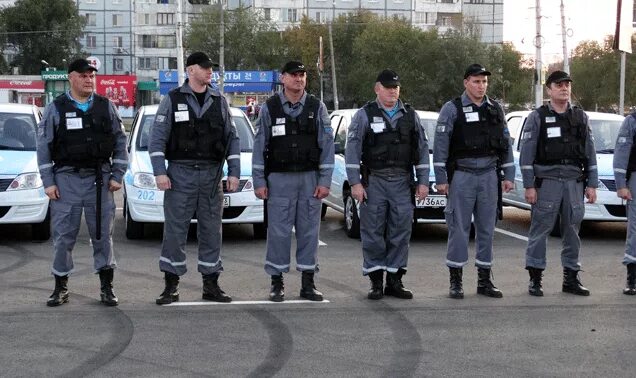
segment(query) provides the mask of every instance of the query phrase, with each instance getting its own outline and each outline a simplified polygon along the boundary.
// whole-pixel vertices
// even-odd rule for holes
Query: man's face
[[[188,70],[189,80],[195,82],[200,85],[207,85],[211,82],[212,76],[212,67],[206,68],[202,67],[198,64],[194,64],[190,66],[189,65]]]
[[[72,91],[77,94],[86,97],[90,96],[94,92],[95,88],[95,72],[91,70],[81,73],[75,71],[71,72],[68,76]]]
[[[547,90],[549,96],[552,101],[569,101],[571,93],[571,83],[568,81],[563,81],[559,83],[551,83]]]
[[[385,86],[378,82],[375,86],[375,92],[377,96],[378,100],[383,107],[387,108],[391,108],[395,105],[399,98],[400,92],[400,86]]]
[[[488,75],[477,75],[475,76],[470,76],[464,80],[464,84],[466,92],[469,98],[473,101],[481,101],[484,97],[486,93],[488,85]]]
[[[298,72],[290,73],[286,73],[282,74],[281,79],[283,86],[285,91],[295,92],[304,91],[306,84],[306,72],[300,71]]]

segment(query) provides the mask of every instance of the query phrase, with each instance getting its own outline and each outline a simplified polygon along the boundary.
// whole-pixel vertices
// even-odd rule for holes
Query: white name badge
[[[67,118],[66,121],[66,126],[67,130],[78,130],[83,128],[82,125],[82,119],[80,118]]]
[[[276,137],[277,136],[282,136],[286,135],[285,130],[285,125],[274,125],[276,126],[272,126],[272,136]]]
[[[179,111],[188,110],[188,108],[187,104],[183,104],[179,103],[181,104],[177,104],[177,108]]]
[[[77,117],[77,116],[75,112],[67,112],[66,114],[65,112],[65,117],[68,118],[73,118]]]
[[[559,127],[550,127],[548,128],[547,129],[547,137],[550,138],[561,137],[561,128]]]
[[[375,123],[371,123],[370,125],[374,133],[380,133],[384,131],[385,127],[385,126],[384,122],[373,122]]]
[[[552,116],[548,117],[546,117],[545,120],[546,123],[555,123],[556,121],[556,117]]]
[[[373,123],[379,123],[384,122],[383,117],[379,117],[375,116],[373,118]]]
[[[275,124],[278,125],[284,125],[286,121],[285,118],[276,118],[276,120]]]
[[[479,116],[477,112],[468,112],[470,113],[465,113],[466,121],[469,122],[478,122],[479,120]]]
[[[187,111],[178,111],[174,113],[174,118],[175,122],[184,122],[189,121],[189,112]]]
[[[469,107],[463,107],[463,112],[465,113],[469,113],[473,111],[473,110],[472,106],[467,106]]]

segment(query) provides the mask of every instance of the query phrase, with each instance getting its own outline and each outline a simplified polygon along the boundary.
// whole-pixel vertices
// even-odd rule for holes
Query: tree
[[[602,47],[597,41],[586,41],[582,42],[574,49],[572,58],[571,69],[571,75],[574,81],[573,84],[572,96],[574,101],[579,103],[583,109],[593,111],[598,109],[605,110],[615,107],[618,102],[618,94],[619,64],[618,54],[611,49],[611,39],[607,39]]]
[[[9,63],[14,66],[20,66],[23,74],[39,74],[42,66],[41,60],[46,60],[50,65],[63,67],[63,60],[68,60],[80,54],[81,50],[79,40],[86,20],[79,15],[75,2],[71,0],[17,0],[13,6],[4,8],[0,12],[0,20],[6,33],[6,43],[13,45],[19,51],[14,61]]]

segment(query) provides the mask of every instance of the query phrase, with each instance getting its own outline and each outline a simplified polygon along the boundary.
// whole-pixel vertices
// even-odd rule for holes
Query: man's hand
[[[317,186],[315,189],[313,196],[318,199],[320,200],[328,196],[329,193],[331,189],[323,186]]]
[[[624,200],[632,200],[632,196],[630,190],[627,188],[621,188],[623,189],[618,189],[617,194],[617,196]]]
[[[535,188],[526,188],[525,191],[525,198],[526,202],[532,205],[536,204],[537,200],[537,193]]]
[[[351,187],[351,193],[352,197],[360,203],[362,203],[366,200],[367,196],[366,192],[362,184],[356,184]]]
[[[587,187],[585,191],[585,196],[588,200],[588,203],[592,204],[596,202],[597,196],[596,192],[596,188]]]
[[[424,200],[429,194],[429,187],[425,185],[417,185],[416,191],[415,195],[417,200]]]
[[[122,184],[119,183],[113,179],[109,180],[109,191],[111,192],[115,192],[121,189],[122,188]]]
[[[266,187],[255,188],[255,193],[256,197],[262,200],[264,200],[268,199],[268,188]]]
[[[60,198],[60,196],[58,188],[56,185],[53,185],[46,188],[45,189],[45,193],[49,199],[54,200],[56,200]]]
[[[447,195],[448,193],[448,184],[437,184],[436,187],[437,193],[441,195]]]
[[[159,190],[170,190],[171,188],[171,182],[168,176],[166,175],[157,175],[159,176],[155,176],[156,184]]]
[[[233,176],[229,176],[227,179],[227,184],[226,182],[228,192],[235,192],[237,189],[238,191],[239,184],[239,180],[238,178]]]
[[[502,190],[504,193],[508,193],[514,189],[514,182],[508,180],[504,180],[501,185],[502,185]]]

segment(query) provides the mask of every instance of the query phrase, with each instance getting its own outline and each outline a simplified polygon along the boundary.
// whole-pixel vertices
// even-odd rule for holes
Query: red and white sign
[[[132,117],[135,103],[135,96],[137,85],[137,80],[136,75],[96,75],[96,93],[106,97],[114,103],[118,109],[122,117]]]
[[[16,79],[14,80],[0,80],[0,89],[7,89],[19,91],[38,92],[44,92],[45,86],[44,81],[38,80],[22,80]]]

